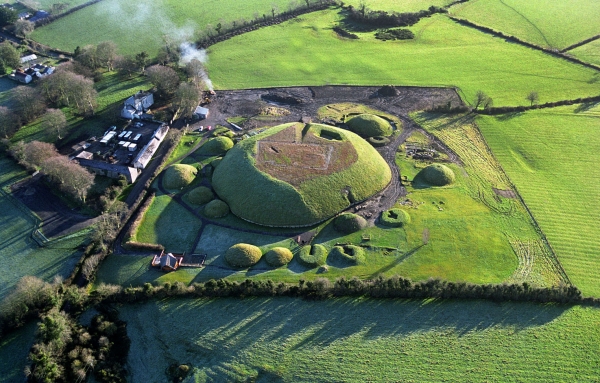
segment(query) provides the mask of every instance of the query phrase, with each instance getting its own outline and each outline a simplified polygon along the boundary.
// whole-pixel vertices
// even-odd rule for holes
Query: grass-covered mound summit
[[[455,179],[455,175],[453,171],[448,167],[444,165],[440,164],[433,164],[428,166],[421,171],[418,176],[422,177],[424,181],[431,185],[436,186],[443,186],[448,185],[453,183]]]
[[[167,168],[163,177],[163,186],[168,189],[181,189],[189,185],[194,179],[197,173],[197,169],[194,166],[182,164],[176,164]]]
[[[370,114],[360,114],[345,121],[350,130],[364,137],[388,136],[392,134],[392,128],[389,122],[378,116]]]
[[[371,145],[354,133],[327,125],[292,123],[274,127],[240,142],[229,151],[215,170],[212,181],[215,192],[229,205],[231,212],[243,219],[262,225],[282,227],[305,226],[317,223],[329,218],[353,204],[364,200],[386,187],[391,179],[391,171],[386,162]]]

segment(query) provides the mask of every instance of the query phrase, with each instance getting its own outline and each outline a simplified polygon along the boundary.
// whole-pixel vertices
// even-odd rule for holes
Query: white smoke
[[[182,42],[179,47],[181,57],[179,64],[182,65],[186,65],[194,59],[200,61],[203,65],[198,74],[202,79],[210,91],[214,90],[213,89],[213,85],[206,72],[203,67],[208,61],[208,56],[205,49],[197,49],[192,43],[186,42]]]

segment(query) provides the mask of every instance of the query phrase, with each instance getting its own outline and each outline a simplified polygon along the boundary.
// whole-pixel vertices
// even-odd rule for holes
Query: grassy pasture
[[[31,37],[38,42],[68,51],[73,51],[76,47],[107,41],[114,41],[122,54],[134,54],[141,51],[147,51],[152,57],[163,43],[163,38],[177,41],[194,40],[195,33],[210,25],[214,28],[218,23],[225,24],[235,20],[254,18],[256,13],[260,18],[264,14],[270,15],[272,4],[278,8],[277,12],[287,10],[289,0],[253,0],[240,2],[235,0],[205,0],[201,1],[181,0],[143,0],[132,2],[121,0],[105,0],[76,12],[48,25],[35,30]]]
[[[571,54],[584,61],[600,65],[600,39],[586,44],[569,51],[567,53]],[[596,81],[600,81],[600,77]]]
[[[598,130],[600,119],[600,106],[584,105],[541,110],[501,117],[479,117],[478,123],[491,148],[532,211],[557,254],[571,280],[586,295],[600,296],[600,276],[595,272],[600,266],[600,249],[597,244],[597,239],[600,235],[600,212],[595,208],[600,202],[598,187],[600,183],[600,173],[597,162],[600,145]]]
[[[139,242],[150,243],[159,243],[165,246],[166,250],[172,252],[187,252],[191,251],[195,238],[201,227],[201,223],[199,219],[173,200],[169,196],[161,194],[157,194],[154,198],[141,223],[135,235],[135,240]]]
[[[25,377],[22,369],[26,366],[28,362],[27,358],[31,347],[35,338],[35,333],[37,326],[35,322],[30,322],[29,324],[9,334],[0,340],[0,380],[5,383],[19,383],[23,382]]]
[[[372,34],[358,33],[360,40],[340,39],[332,29],[341,17],[335,9],[307,14],[295,20],[242,35],[210,47],[208,68],[215,86],[228,89],[240,88],[303,85],[344,84],[368,85],[387,84],[426,86],[458,86],[467,102],[472,101],[477,91],[482,90],[493,98],[495,105],[526,105],[525,96],[532,90],[538,91],[541,102],[595,95],[600,91],[600,82],[594,82],[596,72],[537,51],[504,41],[473,29],[461,26],[441,15],[426,18],[411,28],[417,37],[413,40],[399,41],[378,41]]]
[[[401,1],[393,0],[369,0],[364,2],[369,9],[391,11],[402,13],[403,12],[417,12],[428,8],[433,5],[436,6],[445,6],[451,3],[453,0],[405,0]],[[348,1],[344,1],[345,4],[357,7],[361,4],[361,0],[350,0]]]
[[[450,11],[453,15],[467,19],[478,24],[486,26],[520,38],[524,40],[544,47],[561,49],[600,33],[600,2],[593,0],[575,0],[565,1],[543,0],[481,0],[472,1],[452,7]]]
[[[162,382],[166,380],[165,371],[170,363],[189,363],[193,368],[185,382],[238,381],[316,382],[455,381],[518,382],[560,381],[595,381],[600,364],[600,333],[596,330],[600,319],[600,310],[591,308],[487,302],[480,301],[456,302],[342,299],[314,302],[284,298],[267,299],[172,299],[124,306],[120,309],[122,319],[127,320],[131,346],[128,362],[131,373],[131,382]],[[177,324],[177,331],[170,327],[164,323]]]

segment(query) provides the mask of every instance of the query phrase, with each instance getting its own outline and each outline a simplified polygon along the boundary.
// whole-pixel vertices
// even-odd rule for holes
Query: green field
[[[260,18],[264,14],[270,15],[273,4],[281,11],[287,10],[289,0],[249,0],[241,2],[234,0],[205,0],[201,1],[179,0],[143,0],[132,2],[121,0],[104,0],[35,30],[31,36],[35,41],[67,51],[73,51],[76,47],[107,41],[114,41],[122,54],[134,54],[141,51],[147,51],[152,56],[157,52],[164,38],[178,42],[194,40],[196,33],[210,25],[214,28],[219,22],[223,25],[235,20],[254,18],[256,13]]]
[[[600,367],[600,334],[597,330],[600,319],[600,310],[578,307],[482,302],[454,302],[344,299],[315,302],[284,298],[267,299],[221,299],[207,300],[174,299],[123,306],[120,317],[128,322],[128,334],[132,340],[128,363],[131,373],[131,382],[166,382],[165,372],[170,363],[189,364],[193,369],[185,382],[239,381],[282,382],[383,382],[395,381],[412,382],[504,382],[597,381]]]
[[[40,247],[30,236],[35,227],[35,222],[18,207],[18,202],[12,199],[12,197],[1,194],[0,199],[0,236],[2,240],[0,244],[0,264],[4,270],[0,277],[0,298],[2,298],[13,288],[20,278],[26,275],[33,275],[50,282],[56,276],[68,277],[82,254],[80,247],[86,240],[86,234],[82,233],[51,242],[45,247]]]
[[[369,9],[374,10],[382,10],[402,13],[403,12],[417,12],[428,8],[433,5],[436,6],[445,6],[453,2],[452,0],[404,0],[400,1],[396,0],[368,0],[364,2]],[[343,2],[347,5],[353,5],[355,8],[361,4],[361,0],[351,0]]]
[[[37,326],[35,322],[31,322],[25,326],[7,335],[0,340],[0,380],[4,383],[20,383],[24,381],[24,374],[23,369],[27,364],[30,347],[33,346],[35,333]]]
[[[527,105],[526,95],[532,90],[538,91],[541,102],[595,95],[600,92],[600,84],[594,71],[519,45],[507,43],[503,40],[457,24],[444,16],[438,15],[423,20],[411,28],[417,37],[413,40],[395,42],[375,40],[373,34],[359,33],[360,40],[340,39],[331,29],[340,19],[339,12],[333,10],[312,13],[295,20],[242,35],[210,47],[208,68],[215,86],[228,89],[241,88],[302,85],[345,84],[367,85],[386,84],[428,86],[458,86],[467,102],[472,101],[476,92],[481,89],[493,98],[495,105]]]
[[[573,55],[581,60],[595,64],[600,65],[600,39],[598,39],[569,51],[566,53]]]
[[[593,0],[571,0],[567,1],[545,0],[478,0],[465,3],[451,8],[451,14],[494,29],[544,47],[562,49],[600,33],[600,2]]]
[[[479,117],[478,123],[490,146],[538,221],[572,281],[586,295],[600,296],[600,276],[596,271],[600,266],[600,249],[596,240],[600,235],[600,212],[595,208],[600,202],[598,187],[600,183],[600,171],[597,165],[598,154],[600,150],[600,137],[598,133],[600,109],[597,105],[583,105],[557,108],[499,117]]]

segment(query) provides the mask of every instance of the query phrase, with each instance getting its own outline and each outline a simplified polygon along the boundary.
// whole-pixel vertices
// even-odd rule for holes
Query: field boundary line
[[[44,247],[51,241],[43,235],[40,229],[42,222],[42,220],[36,215],[26,206],[20,201],[4,189],[6,186],[0,188],[0,195],[8,200],[23,213],[25,214],[30,221],[33,221],[33,228],[31,231],[30,236],[40,247]]]
[[[542,31],[532,22],[525,16],[513,7],[505,3],[504,0],[499,0],[500,3],[506,7],[510,9],[516,13],[529,23],[532,27],[536,29],[542,37],[546,43],[548,47],[552,47],[552,46]]]
[[[557,269],[559,274],[569,286],[573,284],[563,267],[554,249],[551,245],[544,232],[529,207],[526,203],[518,189],[511,179],[499,160],[498,160],[476,122],[474,122],[473,125],[481,137],[484,143],[490,152],[493,158],[497,163],[499,167],[506,177],[511,187],[514,191],[519,200],[525,208],[534,225],[536,230],[550,250],[552,254],[551,261]]]
[[[587,44],[596,40],[600,39],[600,34],[599,34],[589,38],[576,43],[569,46],[561,50],[560,52],[563,53],[568,51],[579,47]]]
[[[496,37],[502,38],[526,47],[541,51],[557,58],[561,58],[570,62],[584,66],[597,71],[600,71],[600,66],[586,62],[575,57],[566,54],[556,49],[549,49],[523,40],[515,36],[509,35],[491,28],[477,24],[468,20],[454,16],[448,15],[447,17],[452,20],[461,25],[475,29],[476,29],[484,33],[490,34]]]

